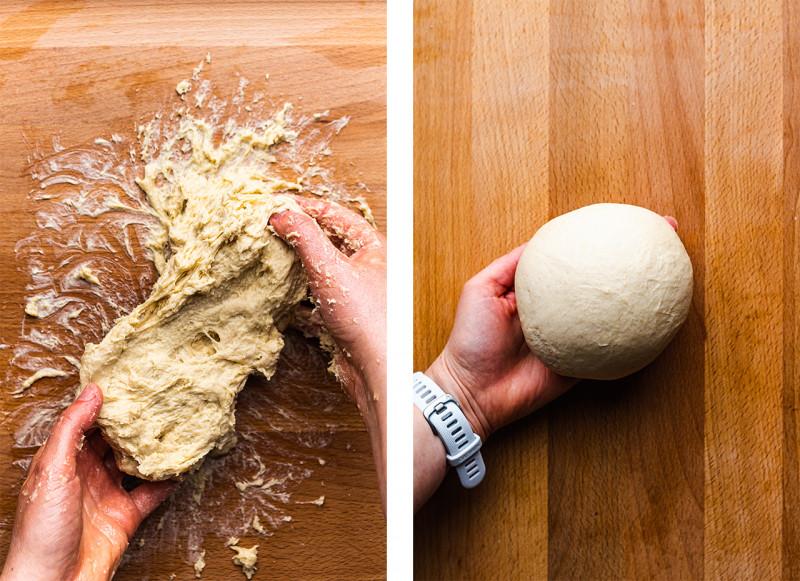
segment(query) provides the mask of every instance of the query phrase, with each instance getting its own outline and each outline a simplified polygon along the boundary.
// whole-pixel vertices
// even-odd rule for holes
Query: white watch
[[[461,483],[466,488],[473,488],[483,480],[486,470],[480,450],[482,442],[479,436],[475,434],[455,397],[446,393],[431,379],[421,372],[416,372],[413,377],[414,404],[422,413],[434,432],[442,441],[445,447],[447,463],[455,468]]]

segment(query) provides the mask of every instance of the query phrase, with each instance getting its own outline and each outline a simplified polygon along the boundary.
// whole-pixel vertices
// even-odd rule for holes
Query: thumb
[[[130,497],[139,511],[140,519],[138,524],[158,507],[163,501],[167,499],[177,486],[177,482],[168,480],[167,481],[151,482],[143,482],[130,492]]]
[[[66,465],[70,465],[74,467],[76,458],[83,435],[92,425],[100,411],[103,401],[103,393],[96,384],[90,383],[84,389],[76,400],[62,413],[45,445],[42,457],[42,462],[51,463],[59,460]]]
[[[505,255],[498,258],[471,278],[465,285],[464,290],[472,296],[483,297],[498,297],[504,295],[513,287],[517,265],[525,248],[524,243]]]
[[[313,288],[317,289],[323,286],[323,282],[332,280],[332,270],[343,257],[320,227],[316,221],[307,215],[302,213],[287,210],[271,216],[270,223],[278,236],[295,249],[303,264]]]

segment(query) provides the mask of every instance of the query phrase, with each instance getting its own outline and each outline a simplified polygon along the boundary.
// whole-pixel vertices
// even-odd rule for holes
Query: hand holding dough
[[[337,204],[316,199],[299,197],[294,199],[302,208],[304,213],[289,211],[274,215],[270,222],[278,236],[285,240],[297,252],[307,275],[312,296],[319,306],[318,311],[328,333],[335,343],[334,356],[335,372],[345,388],[358,404],[364,414],[369,401],[384,400],[386,337],[386,240],[363,216]],[[357,393],[360,388],[369,393]]]
[[[515,288],[520,318],[527,342],[531,349],[548,367],[565,376],[590,379],[614,379],[633,373],[651,362],[671,340],[687,316],[692,297],[692,266],[687,253],[671,224],[661,216],[644,208],[621,204],[594,204],[562,215],[545,224],[529,242],[520,260],[516,275]]]

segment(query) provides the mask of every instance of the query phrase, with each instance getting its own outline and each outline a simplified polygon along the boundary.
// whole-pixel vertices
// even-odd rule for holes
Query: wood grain
[[[695,289],[689,318],[673,343],[649,368],[619,382],[585,382],[549,407],[493,437],[485,447],[490,476],[484,489],[465,493],[452,481],[417,515],[415,569],[420,579],[464,578],[589,579],[702,579],[796,578],[800,572],[800,503],[797,346],[798,190],[800,183],[797,82],[800,75],[799,9],[793,1],[548,0],[531,5],[524,16],[507,5],[490,11],[478,1],[446,8],[423,1],[416,4],[415,267],[416,368],[424,368],[444,345],[461,285],[481,266],[526,238],[548,218],[589,203],[604,201],[632,202],[675,217],[694,266]],[[496,63],[523,58],[516,86],[539,87],[525,98],[508,88],[508,68]],[[501,111],[478,104],[492,85],[507,94]],[[537,474],[547,474],[547,490],[540,490],[522,466],[535,463]],[[495,240],[499,221],[508,244],[496,249],[479,240]],[[473,128],[502,128],[502,137],[487,137]],[[487,191],[498,193],[492,207],[480,206]],[[527,148],[532,162],[521,165],[515,152]],[[548,172],[545,187],[532,167]],[[469,558],[470,550],[481,553],[480,564]],[[445,50],[458,38],[462,51]],[[546,515],[541,512],[541,496],[547,495]],[[532,107],[543,94],[547,106]],[[546,517],[545,539],[537,531]],[[547,150],[546,160],[530,152]]]
[[[206,70],[220,95],[233,93],[238,75],[257,80],[271,74],[266,89],[274,101],[289,100],[306,113],[330,109],[333,115],[351,115],[351,123],[334,141],[332,163],[338,179],[354,187],[360,181],[369,187],[367,197],[381,228],[385,228],[385,4],[381,2],[201,2],[182,0],[174,2],[137,1],[5,2],[0,6],[0,98],[5,110],[0,135],[0,189],[3,193],[0,236],[0,342],[14,344],[22,317],[26,278],[15,262],[14,243],[35,228],[34,208],[27,196],[32,184],[26,165],[34,143],[46,148],[55,134],[67,148],[115,132],[132,138],[137,124],[175,98],[175,87],[210,50],[214,62]],[[293,521],[268,538],[250,537],[244,542],[261,544],[259,579],[385,579],[385,527],[368,440],[356,408],[344,398],[333,409],[297,408],[291,411],[308,419],[309,437],[332,421],[341,427],[330,446],[319,452],[325,463],[294,493],[297,500],[327,496],[324,506],[291,506]],[[116,580],[189,578],[194,572],[174,545],[155,546],[146,539],[144,547],[131,546],[136,558],[121,567]],[[0,557],[5,558],[22,471],[9,464],[30,451],[12,448],[11,430],[17,427],[3,422],[0,429]],[[272,384],[253,382],[246,387],[241,404],[247,406],[259,389],[270,389],[288,381],[300,389],[309,384],[337,393],[341,388],[325,374],[323,357],[302,338],[294,337],[304,358],[300,378],[280,372]],[[243,579],[221,537],[206,537],[206,579]],[[230,501],[208,512],[208,519],[237,506],[232,494]],[[0,351],[0,376],[7,372],[9,351]],[[3,397],[3,411],[16,404]]]
[[[705,490],[705,570],[707,578],[754,577],[776,578],[782,570],[782,424],[783,296],[782,255],[784,202],[782,198],[784,110],[782,100],[783,65],[781,55],[783,35],[781,2],[763,1],[743,12],[736,2],[720,1],[706,7],[706,211],[706,237],[707,282],[706,323]]]
[[[783,384],[784,436],[783,445],[783,504],[782,539],[783,575],[785,579],[800,578],[800,425],[798,415],[800,408],[800,345],[797,339],[800,335],[800,320],[798,316],[798,296],[794,289],[800,288],[800,252],[797,247],[800,242],[800,224],[797,219],[800,190],[800,114],[800,5],[789,0],[783,3],[784,33],[783,87],[784,161],[783,181],[784,193],[783,225],[784,229],[783,254],[783,290],[787,297],[784,303],[783,351]]]

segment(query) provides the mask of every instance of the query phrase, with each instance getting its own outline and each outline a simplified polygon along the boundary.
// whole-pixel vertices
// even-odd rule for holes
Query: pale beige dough
[[[76,274],[76,277],[92,284],[99,285],[100,281],[94,271],[89,267],[85,265],[82,265]]]
[[[201,552],[195,561],[193,565],[195,573],[195,578],[202,578],[202,573],[206,566],[205,555],[207,551],[203,550]]]
[[[230,537],[225,545],[236,553],[232,558],[233,563],[241,567],[244,575],[249,581],[254,576],[257,569],[258,551],[259,545],[255,545],[249,548],[238,546],[239,539],[235,537]]]
[[[686,318],[690,308],[693,288],[691,261],[677,234],[663,217],[645,208],[623,204],[593,204],[557,217],[540,228],[525,248],[517,268],[515,282],[516,299],[524,335],[530,348],[548,367],[565,376],[588,379],[616,379],[637,371],[649,363],[666,347]]]
[[[215,146],[212,128],[201,120],[183,117],[178,133],[162,147],[160,155],[148,163],[140,183],[164,229],[150,243],[160,275],[148,299],[117,323],[99,344],[88,344],[81,362],[81,385],[93,380],[104,392],[104,403],[97,421],[116,454],[118,465],[124,472],[154,481],[178,476],[198,466],[209,452],[226,450],[233,444],[235,398],[252,372],[271,377],[284,343],[281,331],[292,308],[306,296],[307,281],[294,252],[270,231],[268,220],[275,211],[295,205],[291,199],[278,193],[297,187],[270,174],[271,146],[294,136],[285,126],[282,113],[256,129],[240,129]]]
[[[36,382],[45,378],[55,378],[68,377],[70,374],[61,370],[49,367],[45,367],[38,370],[22,382],[19,388],[12,392],[12,395],[20,394],[30,387]]]

